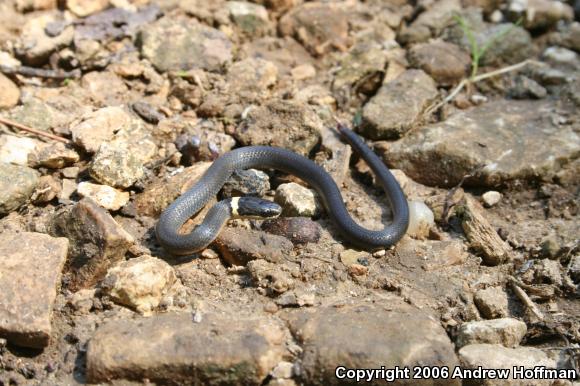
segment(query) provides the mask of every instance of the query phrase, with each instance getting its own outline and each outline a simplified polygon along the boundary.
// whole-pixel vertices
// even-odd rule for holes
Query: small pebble
[[[555,64],[575,66],[578,61],[578,54],[571,50],[561,47],[548,47],[544,52],[542,56],[547,61]]]
[[[68,167],[61,169],[61,173],[63,177],[73,179],[77,178],[79,174],[80,170],[80,168],[75,166],[70,166],[72,167]]]
[[[153,106],[145,102],[136,102],[131,105],[133,110],[144,120],[149,123],[156,124],[160,121],[166,117],[161,113]]]
[[[77,189],[77,185],[75,181],[71,179],[63,179],[62,182],[62,188],[60,194],[58,195],[59,201],[59,202],[63,203],[67,203],[71,196],[76,190]]]
[[[367,267],[369,266],[369,262],[367,257],[360,257],[357,259],[357,263],[363,266]]]
[[[202,251],[201,255],[203,258],[210,259],[215,259],[219,257],[219,256],[216,252],[211,249],[206,249]]]
[[[473,94],[470,99],[473,104],[479,105],[488,101],[488,98],[482,95],[478,94]]]
[[[501,193],[500,193],[496,191],[488,191],[482,195],[482,199],[485,206],[487,207],[491,207],[495,205],[500,201],[502,197]]]
[[[348,270],[351,276],[363,276],[367,274],[368,272],[368,267],[364,266],[360,264],[353,264],[349,266]]]
[[[383,249],[373,252],[372,256],[376,258],[380,258],[385,256],[386,254],[386,250],[384,249]]]
[[[275,302],[269,301],[271,302],[266,303],[263,308],[264,311],[272,314],[277,312],[278,311],[278,307]]]
[[[292,377],[293,367],[294,367],[293,363],[284,361],[281,361],[283,362],[278,363],[271,373],[272,377],[276,379],[288,379]]]
[[[201,312],[198,311],[193,314],[192,321],[195,323],[201,323],[203,319],[203,316]]]
[[[500,23],[503,19],[504,18],[502,12],[498,9],[494,10],[490,16],[490,21],[493,23]]]
[[[314,77],[316,74],[316,70],[312,65],[308,64],[302,64],[292,69],[291,72],[292,77],[296,80],[302,80]]]

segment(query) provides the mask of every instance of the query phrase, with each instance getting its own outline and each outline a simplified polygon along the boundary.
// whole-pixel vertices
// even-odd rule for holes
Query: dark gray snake
[[[166,250],[174,254],[184,255],[203,249],[215,239],[226,222],[233,215],[253,215],[251,206],[261,207],[258,216],[275,217],[280,211],[278,205],[264,200],[248,198],[230,199],[219,202],[210,209],[203,222],[188,234],[180,234],[179,230],[186,221],[204,207],[209,200],[216,195],[235,170],[253,168],[276,169],[297,176],[315,189],[321,199],[327,214],[347,241],[364,249],[375,249],[395,244],[406,232],[409,221],[409,208],[404,194],[398,183],[379,157],[352,131],[339,125],[338,129],[344,138],[365,160],[373,171],[385,192],[393,213],[393,222],[380,231],[368,230],[357,224],[350,216],[344,204],[340,191],[331,176],[321,167],[309,159],[282,148],[259,146],[243,147],[224,154],[215,160],[199,181],[164,210],[156,226],[157,239]],[[240,214],[240,209],[247,212]]]

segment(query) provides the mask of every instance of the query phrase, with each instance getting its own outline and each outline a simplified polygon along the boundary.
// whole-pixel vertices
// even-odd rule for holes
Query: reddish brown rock
[[[104,277],[107,271],[114,263],[123,259],[128,248],[134,241],[133,237],[128,233],[111,217],[107,211],[88,198],[84,198],[70,209],[57,215],[53,221],[52,233],[67,237],[71,243],[71,263],[70,267],[71,279],[69,286],[74,290],[91,287]]]
[[[284,237],[273,235],[264,232],[239,228],[224,228],[214,243],[217,247],[222,257],[231,264],[236,265],[246,265],[249,261],[257,259],[263,259],[273,262],[278,262],[290,254],[293,248],[293,243]]]
[[[0,95],[0,109],[7,109],[16,106],[20,98],[20,89],[8,78],[4,75],[0,73],[0,89],[3,91]]]
[[[295,37],[299,41],[314,55],[322,55],[335,49],[346,50],[349,44],[348,37],[348,14],[343,5],[338,3],[309,2],[294,8],[280,19],[279,28],[282,35]]]
[[[308,218],[302,217],[282,217],[284,218],[279,218],[267,220],[262,223],[261,229],[269,233],[287,238],[296,244],[305,244],[311,242],[316,242],[320,239],[321,233],[321,228],[317,223]]]

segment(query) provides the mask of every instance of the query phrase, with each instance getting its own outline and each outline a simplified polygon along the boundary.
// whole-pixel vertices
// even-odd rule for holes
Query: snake
[[[302,180],[315,190],[322,203],[327,215],[347,242],[366,250],[374,250],[391,246],[401,239],[407,230],[409,222],[409,206],[402,188],[384,163],[366,144],[357,134],[345,126],[338,124],[337,129],[342,137],[367,163],[384,191],[392,213],[392,222],[381,230],[369,230],[358,224],[349,214],[337,185],[331,176],[322,167],[306,157],[283,148],[267,146],[248,146],[235,149],[220,155],[193,186],[174,201],[162,212],[155,228],[156,237],[163,248],[171,254],[186,255],[203,250],[215,240],[228,220],[235,217],[275,218],[283,211],[277,203],[254,197],[235,197],[220,201],[210,208],[202,222],[189,233],[181,234],[180,230],[184,223],[203,208],[211,199],[215,197],[235,171],[247,169],[275,169],[295,176]]]

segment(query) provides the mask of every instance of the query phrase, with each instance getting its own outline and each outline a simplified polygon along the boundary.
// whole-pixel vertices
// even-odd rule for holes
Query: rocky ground
[[[402,366],[527,367],[578,369],[580,352],[579,252],[580,122],[580,24],[574,21],[574,5],[548,0],[362,0],[307,2],[299,0],[214,1],[192,0],[3,0],[0,6],[0,129],[0,385],[157,384],[337,385],[334,367],[373,368]],[[260,144],[284,147],[312,158],[328,170],[340,186],[347,207],[360,224],[376,230],[389,221],[390,209],[368,168],[334,133],[335,118],[352,124],[396,174],[416,214],[410,232],[392,249],[368,252],[343,243],[312,191],[294,177],[267,170],[237,172],[221,191],[220,196],[259,195],[282,204],[285,216],[275,220],[232,220],[210,247],[196,255],[176,258],[162,251],[151,231],[161,211],[198,179],[213,159],[235,147]],[[487,379],[475,384],[571,385],[573,381],[501,381]],[[427,379],[423,384],[462,384],[460,380]],[[415,384],[418,380],[398,380],[395,384]]]

